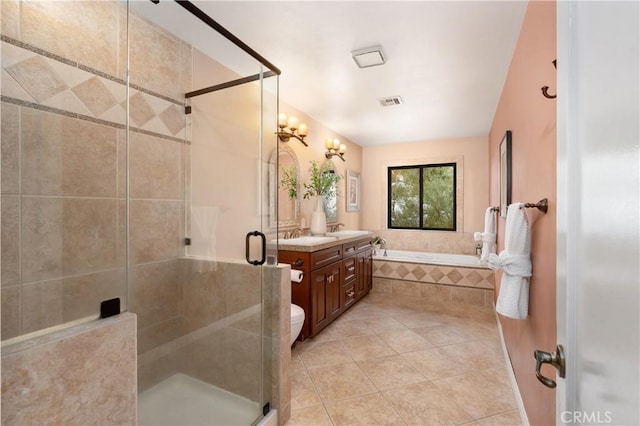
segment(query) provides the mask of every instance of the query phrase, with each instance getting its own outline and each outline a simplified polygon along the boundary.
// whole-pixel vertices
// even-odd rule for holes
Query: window
[[[410,166],[388,167],[388,228],[400,229],[447,230],[456,231],[456,163],[445,163]]]

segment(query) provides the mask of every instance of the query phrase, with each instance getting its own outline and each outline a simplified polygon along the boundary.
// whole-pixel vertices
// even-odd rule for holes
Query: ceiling
[[[409,1],[344,1],[246,2],[195,1],[197,6],[280,69],[280,99],[306,113],[341,135],[362,146],[485,135],[489,132],[521,26],[527,3],[518,1]],[[384,65],[363,69],[357,68],[350,51],[381,44],[387,61]],[[222,62],[244,75],[254,74],[256,70],[245,70],[248,61],[232,49]],[[401,96],[404,104],[382,108],[376,99],[390,96]],[[212,43],[210,34],[198,39],[210,48],[215,44],[219,54],[220,42]],[[179,32],[194,25],[176,24],[176,14],[170,14]]]

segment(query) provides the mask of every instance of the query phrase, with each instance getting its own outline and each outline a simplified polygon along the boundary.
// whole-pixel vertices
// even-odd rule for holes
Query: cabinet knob
[[[353,297],[355,294],[355,292],[353,291],[349,291],[348,293],[347,291],[347,296],[349,297]]]

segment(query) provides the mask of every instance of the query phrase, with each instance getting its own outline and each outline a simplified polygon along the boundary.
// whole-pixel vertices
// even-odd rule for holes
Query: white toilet
[[[300,333],[304,322],[305,316],[304,310],[299,306],[291,303],[291,332],[290,343],[292,346],[295,341]]]

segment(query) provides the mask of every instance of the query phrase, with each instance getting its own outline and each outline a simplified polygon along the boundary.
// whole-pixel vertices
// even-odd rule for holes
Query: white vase
[[[324,210],[323,196],[316,196],[316,207],[311,217],[310,231],[311,235],[325,235],[326,231],[326,216]]]

